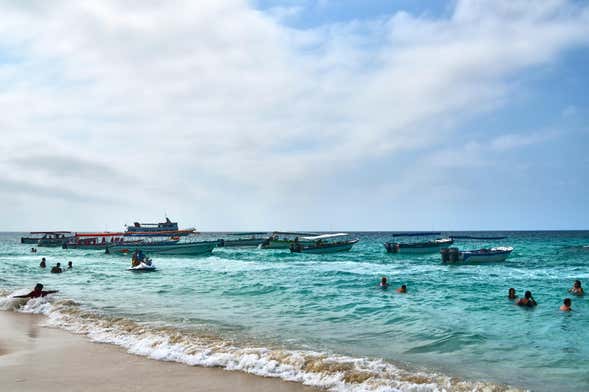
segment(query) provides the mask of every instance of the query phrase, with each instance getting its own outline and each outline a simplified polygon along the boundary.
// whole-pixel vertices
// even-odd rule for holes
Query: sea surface
[[[210,257],[152,257],[159,271],[147,274],[128,273],[129,257],[105,254],[101,251],[65,250],[58,248],[38,248],[38,254],[30,253],[31,245],[19,244],[20,233],[0,233],[0,305],[1,309],[47,314],[47,324],[87,335],[92,340],[120,345],[133,353],[157,359],[204,366],[215,366],[294,381],[340,391],[503,390],[513,388],[547,391],[589,390],[589,297],[570,296],[567,291],[578,278],[589,288],[589,232],[483,232],[459,234],[507,235],[508,239],[497,241],[456,241],[459,249],[506,245],[516,248],[505,264],[443,266],[439,255],[386,254],[382,243],[392,238],[389,232],[354,233],[361,241],[349,252],[327,255],[292,254],[287,250],[217,248]],[[38,281],[60,293],[46,299],[22,300],[8,298],[12,292],[28,292]],[[506,298],[509,287],[514,287],[519,295],[530,289],[539,305],[533,309],[519,308]],[[48,266],[72,260],[75,269],[58,275],[38,267],[41,257],[47,257]],[[574,311],[565,313],[558,310],[565,296],[572,298]],[[387,276],[392,286],[387,291],[377,287],[381,276]],[[204,233],[201,239],[222,238],[222,233]],[[408,294],[397,294],[394,288],[406,283]]]

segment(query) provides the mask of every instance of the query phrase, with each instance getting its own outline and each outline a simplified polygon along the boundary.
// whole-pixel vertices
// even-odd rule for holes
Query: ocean
[[[189,257],[151,256],[160,271],[147,274],[129,273],[130,257],[107,255],[102,251],[66,250],[59,248],[38,248],[36,255],[30,252],[31,245],[19,244],[20,233],[0,233],[0,309],[46,314],[48,325],[87,335],[91,340],[119,345],[134,353],[156,359],[203,366],[215,366],[303,383],[338,391],[369,391],[506,390],[516,388],[544,391],[589,390],[589,297],[574,297],[566,292],[577,278],[589,287],[589,232],[537,232],[476,232],[476,236],[505,235],[509,238],[493,242],[459,240],[454,244],[461,249],[503,245],[515,247],[511,257],[504,263],[484,265],[442,265],[440,255],[387,254],[382,243],[391,239],[390,232],[355,232],[360,241],[350,252],[322,255],[292,254],[287,250],[216,248],[211,256]],[[43,283],[46,290],[59,289],[57,296],[27,301],[8,298],[15,292],[27,292],[37,283]],[[539,305],[534,309],[520,308],[506,298],[509,287],[514,287],[519,295],[530,289]],[[73,261],[74,269],[57,275],[38,267],[41,257],[46,257],[48,266]],[[564,297],[572,298],[572,313],[558,311]],[[377,286],[382,275],[387,277],[391,287],[385,291]],[[202,240],[223,237],[221,233],[202,233]],[[407,284],[408,294],[395,293],[400,284]]]

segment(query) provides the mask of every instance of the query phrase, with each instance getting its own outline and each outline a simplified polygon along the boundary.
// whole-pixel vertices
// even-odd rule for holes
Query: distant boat
[[[510,256],[513,250],[513,247],[495,247],[493,248],[486,248],[475,250],[460,251],[458,248],[452,248],[440,250],[442,262],[450,264],[455,263],[480,263],[503,262]]]
[[[138,236],[142,237],[153,236],[187,236],[195,233],[196,229],[193,228],[178,230],[178,223],[170,221],[170,219],[166,217],[166,221],[158,223],[142,223],[136,222],[131,226],[127,226],[127,229],[124,233],[125,236]]]
[[[229,238],[221,239],[218,246],[221,247],[257,247],[263,243],[266,239],[268,235],[268,232],[244,232],[240,233],[232,233],[228,234]]]
[[[393,241],[384,243],[385,248],[388,253],[432,253],[437,252],[441,249],[446,248],[453,244],[453,239],[449,238],[438,238],[436,239],[431,239],[427,240],[421,239],[416,241],[400,242]],[[415,233],[394,233],[392,237],[425,237],[437,235],[441,235],[441,232],[417,232]]]
[[[146,253],[155,254],[182,255],[201,255],[210,254],[217,245],[218,245],[219,241],[198,241],[180,242],[177,240],[173,240],[149,241],[145,240],[132,244],[115,244],[106,248],[106,253],[113,254],[125,254],[140,250]]]
[[[56,231],[52,232],[34,232],[31,234],[44,234],[39,240],[37,244],[40,247],[61,247],[63,244],[65,242],[71,238],[71,232],[65,231]]]
[[[307,236],[303,237],[299,240],[293,242],[290,246],[291,253],[309,253],[318,254],[342,252],[352,250],[353,245],[357,243],[360,239],[350,239],[348,233],[337,233],[335,234],[325,234],[314,236]]]
[[[98,233],[77,233],[61,245],[65,249],[74,249],[97,250],[105,250],[108,246],[112,246],[116,244],[124,244],[131,247],[134,244],[139,243],[143,240],[126,240],[124,237],[124,233],[120,232],[100,232]]]
[[[62,238],[61,236],[65,237],[68,234],[72,233],[68,231],[39,231],[37,232],[29,232],[33,237],[21,237],[20,241],[22,245],[23,244],[37,244],[43,239],[45,244],[40,246],[51,246],[47,244],[49,244],[50,240],[56,237]],[[58,246],[60,245],[55,245]]]
[[[320,233],[298,232],[279,232],[277,231],[272,233],[270,237],[263,241],[260,248],[267,249],[289,249],[291,244],[299,237],[312,236],[316,236]]]

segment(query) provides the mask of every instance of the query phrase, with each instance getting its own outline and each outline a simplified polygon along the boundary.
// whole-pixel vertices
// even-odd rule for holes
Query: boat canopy
[[[403,237],[422,236],[441,235],[441,232],[409,232],[405,233],[402,232],[398,233],[393,233],[392,236],[395,237]]]
[[[68,234],[73,233],[70,231],[39,231],[35,232],[30,232],[30,234]]]
[[[230,233],[227,235],[234,236],[253,235],[264,235],[269,233],[267,232],[240,232],[236,233]]]
[[[271,233],[273,234],[288,235],[308,236],[315,236],[319,235],[319,233],[307,232],[287,232],[275,231]]]
[[[508,238],[505,236],[483,237],[475,236],[461,235],[452,235],[454,236],[450,236],[450,238],[455,239],[464,239],[483,240],[502,240]]]
[[[349,235],[346,233],[336,233],[334,234],[325,234],[314,236],[312,236],[302,237],[302,239],[310,241],[313,241],[327,239],[342,237],[347,236]]]
[[[75,233],[76,237],[108,237],[123,236],[126,234],[122,232],[100,232],[98,233]]]

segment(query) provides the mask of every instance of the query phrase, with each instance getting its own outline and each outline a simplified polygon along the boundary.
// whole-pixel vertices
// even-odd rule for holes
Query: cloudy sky
[[[575,0],[518,1],[312,0],[86,1],[11,1],[0,2],[0,230],[64,229],[85,230],[117,230],[136,220],[155,221],[167,214],[184,225],[207,230],[306,229],[327,230],[540,229],[589,228],[589,3]]]

